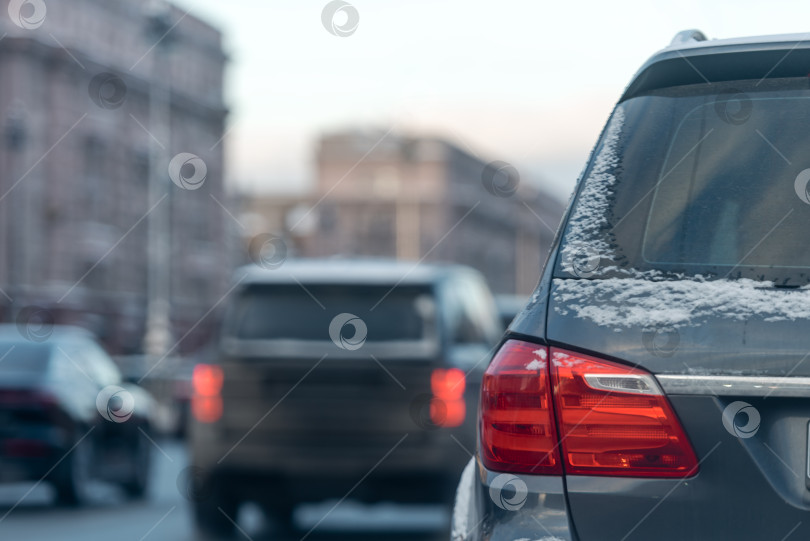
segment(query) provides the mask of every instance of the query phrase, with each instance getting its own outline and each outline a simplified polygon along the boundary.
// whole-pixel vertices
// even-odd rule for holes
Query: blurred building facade
[[[20,16],[0,17],[0,112],[4,138],[0,148],[0,301],[4,321],[13,320],[21,307],[33,304],[47,309],[57,322],[82,323],[96,331],[114,352],[139,352],[143,343],[149,275],[148,221],[163,212],[166,222],[159,236],[172,250],[162,273],[170,283],[172,335],[178,339],[190,331],[223,295],[230,270],[225,254],[225,215],[217,202],[223,202],[223,128],[227,112],[223,99],[223,79],[226,60],[219,32],[192,15],[163,3],[140,0],[61,0],[47,3],[47,12],[41,20],[30,4]],[[182,189],[171,182],[168,170],[170,159],[182,151],[200,156],[208,169],[200,189]],[[192,330],[181,349],[194,349],[208,338],[207,322]],[[160,171],[158,192],[149,193],[150,175]],[[151,106],[159,98],[161,115],[156,116]]]
[[[528,294],[533,290],[564,210],[559,201],[524,181],[487,190],[494,169],[485,161],[443,139],[368,132],[351,131],[324,136],[319,142],[316,157],[317,180],[313,193],[300,197],[259,197],[246,201],[245,208],[251,216],[263,216],[265,228],[283,234],[297,256],[326,256],[335,255],[385,257],[416,261],[451,261],[469,265],[483,272],[494,292]]]

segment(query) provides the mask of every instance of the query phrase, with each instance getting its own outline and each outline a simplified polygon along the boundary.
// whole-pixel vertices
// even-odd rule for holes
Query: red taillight
[[[686,477],[696,474],[698,466],[697,459],[679,421],[653,376],[644,371],[584,355],[552,348],[552,372],[556,412],[558,416],[565,472],[569,474],[647,477]]]
[[[49,407],[57,405],[58,401],[57,397],[50,393],[36,390],[23,390],[5,389],[0,392],[0,404],[16,406],[34,406]]]
[[[191,406],[192,412],[195,418],[202,423],[213,423],[217,421],[221,418],[223,411],[223,405],[221,396],[207,396],[193,395],[191,402]]]
[[[192,382],[195,393],[202,396],[215,396],[219,394],[223,383],[224,378],[222,368],[216,365],[199,364],[194,367],[192,378]]]
[[[561,474],[548,372],[547,351],[545,347],[519,341],[511,340],[506,342],[494,358],[483,377],[480,406],[481,412],[481,458],[485,466],[490,470],[542,474]]]
[[[214,423],[221,418],[223,411],[223,402],[220,394],[224,380],[224,375],[221,367],[216,365],[199,364],[194,367],[192,378],[192,385],[194,393],[191,399],[191,409],[195,418],[202,423]]]
[[[434,396],[443,400],[456,400],[462,398],[465,390],[466,382],[466,377],[464,372],[456,367],[449,369],[437,369],[432,372],[431,379],[431,386]]]
[[[498,352],[486,372],[482,384],[480,429],[482,462],[489,470],[558,475],[565,470],[566,474],[645,477],[688,477],[697,473],[698,465],[694,452],[675,414],[653,376],[644,371],[584,355],[556,349],[551,349],[551,363],[546,362],[549,351],[546,347],[510,339]]]
[[[466,416],[466,403],[464,399],[464,393],[466,386],[466,377],[465,372],[457,368],[449,369],[435,369],[431,375],[431,389],[434,397],[430,404],[430,413],[431,421],[434,425],[444,427],[456,427],[462,425]]]
[[[43,457],[47,456],[51,453],[51,449],[46,443],[37,440],[23,439],[16,438],[14,439],[8,439],[3,442],[4,455],[8,457],[17,457],[24,458]]]

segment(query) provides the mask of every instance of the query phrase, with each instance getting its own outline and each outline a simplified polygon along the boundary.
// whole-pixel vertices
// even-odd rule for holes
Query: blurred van
[[[452,502],[453,488],[475,444],[475,413],[482,374],[502,329],[490,291],[479,272],[457,265],[416,265],[404,262],[312,260],[285,264],[281,269],[242,268],[237,274],[239,283],[230,299],[222,330],[218,363],[197,365],[193,375],[191,449],[196,497],[192,498],[199,534],[222,537],[232,529],[241,502],[257,502],[278,522],[289,527],[297,504],[347,498],[363,502]]]

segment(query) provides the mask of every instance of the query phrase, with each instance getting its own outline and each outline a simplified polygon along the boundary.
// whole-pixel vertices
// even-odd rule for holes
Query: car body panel
[[[638,71],[631,80],[619,101],[619,103],[653,89],[687,84],[704,83],[707,79],[714,82],[744,79],[762,79],[766,77],[793,77],[806,75],[806,66],[810,48],[805,36],[794,34],[787,35],[702,41],[690,41],[666,48],[653,55]]]
[[[598,284],[580,288],[583,293],[570,293],[571,289],[577,288],[579,280],[555,280],[550,290],[552,306],[548,313],[547,332],[549,340],[585,351],[597,352],[642,367],[656,374],[681,373],[685,370],[692,374],[712,375],[729,374],[771,376],[810,376],[810,363],[801,362],[810,349],[810,334],[806,334],[807,324],[805,320],[771,321],[773,314],[752,314],[743,319],[728,313],[719,313],[714,317],[704,317],[692,321],[689,325],[639,324],[628,324],[629,312],[645,310],[643,302],[649,293],[641,294],[636,297],[627,294],[636,280],[617,280],[608,285]],[[766,291],[773,296],[775,305],[781,297],[804,296],[803,290],[771,290]],[[648,285],[653,295],[667,295],[667,283]],[[667,308],[679,314],[690,309],[690,304],[667,303]],[[701,308],[712,305],[712,289],[718,289],[709,284]],[[722,302],[715,292],[718,306]]]
[[[512,541],[518,539],[538,539],[568,541],[576,539],[569,523],[569,516],[562,478],[547,476],[503,474],[487,470],[478,460],[471,459],[465,468],[460,481],[453,512],[451,537],[452,541]]]
[[[677,286],[629,271],[617,278],[554,276],[564,263],[560,248],[564,227],[558,233],[534,295],[510,326],[505,339],[513,338],[571,350],[625,365],[640,367],[656,375],[700,462],[695,474],[683,479],[566,475],[557,478],[564,492],[563,519],[569,530],[561,534],[545,531],[556,519],[544,517],[538,525],[522,527],[539,518],[525,506],[510,512],[493,506],[488,487],[493,475],[475,462],[475,476],[465,470],[457,497],[454,540],[571,538],[580,541],[634,540],[801,539],[810,536],[806,512],[810,511],[810,363],[806,363],[810,344],[805,316],[796,317],[791,308],[803,305],[807,290],[737,282],[738,294],[728,294],[728,281],[682,280]],[[629,84],[620,102],[666,87],[748,79],[805,77],[810,49],[801,36],[780,36],[712,42],[691,42],[662,50],[645,63]],[[600,156],[591,155],[562,222],[568,224],[578,199]],[[656,308],[640,300],[658,295],[663,303]],[[785,311],[776,316],[765,306],[768,300]],[[736,420],[743,409],[748,422],[743,431]],[[539,476],[519,476],[530,487]],[[608,123],[594,149],[604,145]],[[668,322],[669,313],[686,317]],[[654,309],[659,317],[644,319]],[[529,489],[528,503],[536,498]],[[729,304],[741,307],[735,314]],[[697,303],[702,309],[690,313]]]

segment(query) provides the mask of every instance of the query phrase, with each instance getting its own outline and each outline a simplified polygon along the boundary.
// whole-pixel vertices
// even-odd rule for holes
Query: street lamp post
[[[170,261],[171,251],[170,194],[167,152],[162,146],[152,143],[150,154],[149,183],[148,191],[150,213],[148,217],[148,243],[147,318],[143,347],[146,354],[151,357],[162,357],[168,353],[172,339],[171,320],[171,266]],[[150,129],[156,140],[170,148],[171,85],[169,75],[168,54],[171,37],[167,34],[172,27],[170,7],[163,2],[151,2],[147,8],[148,35],[150,44],[154,44],[149,101],[149,119]],[[165,196],[170,201],[160,203]]]
[[[25,233],[23,210],[22,205],[18,204],[14,194],[11,194],[6,204],[9,211],[4,222],[6,237],[6,246],[3,256],[5,260],[5,270],[7,281],[7,294],[16,300],[19,296],[23,278],[21,274],[21,265],[24,259],[23,250],[27,250],[23,237]],[[10,192],[19,174],[19,168],[20,156],[26,144],[27,136],[25,113],[21,106],[17,105],[11,108],[6,117],[5,126],[5,137],[7,156],[6,170],[10,181],[5,193]]]

